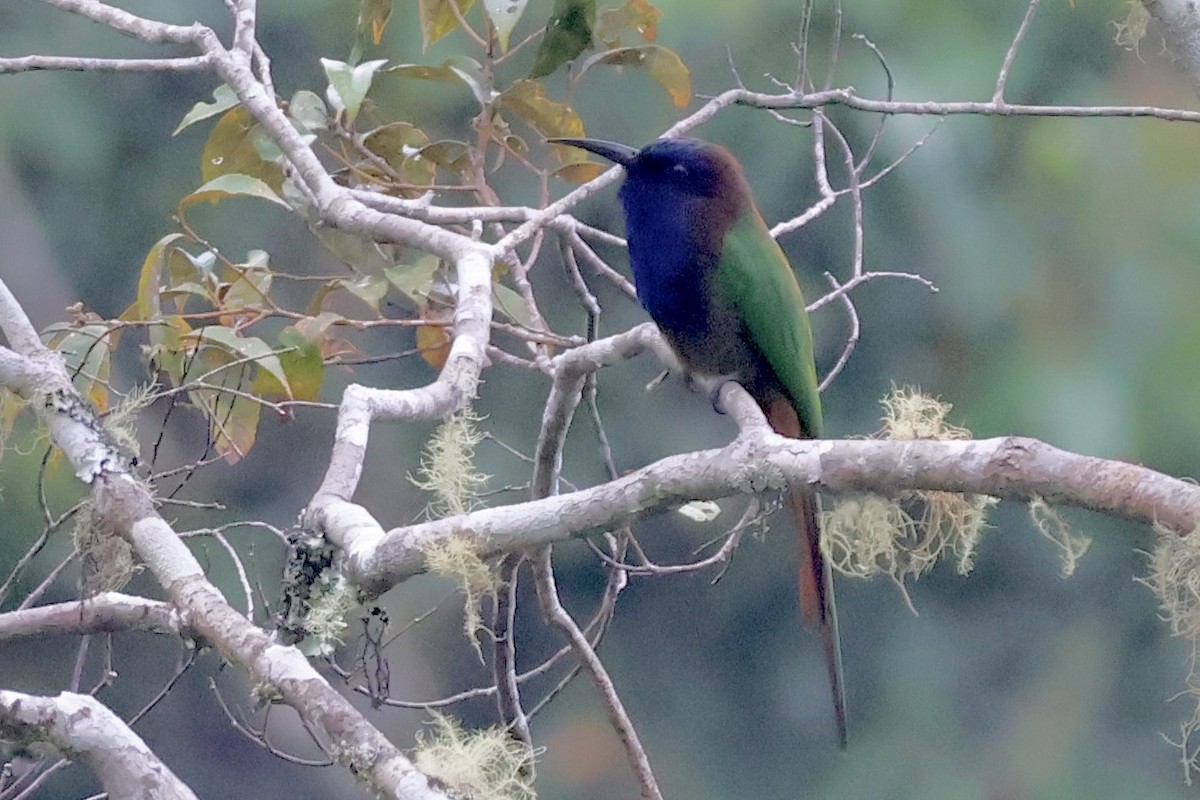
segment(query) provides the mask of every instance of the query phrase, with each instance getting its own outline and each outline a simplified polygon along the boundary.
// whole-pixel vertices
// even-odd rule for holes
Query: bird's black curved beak
[[[562,137],[546,139],[547,143],[565,145],[583,149],[622,166],[628,166],[637,155],[639,151],[629,146],[604,140],[581,138]]]

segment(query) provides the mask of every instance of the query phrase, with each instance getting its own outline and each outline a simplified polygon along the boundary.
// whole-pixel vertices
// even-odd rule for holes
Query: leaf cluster
[[[174,132],[212,121],[200,159],[201,185],[180,200],[174,213],[179,230],[164,236],[149,250],[140,269],[136,299],[118,321],[80,320],[48,330],[48,340],[68,357],[80,378],[80,388],[100,409],[107,408],[110,352],[122,330],[131,326],[145,329],[144,353],[171,391],[181,393],[208,421],[211,448],[229,462],[240,460],[253,448],[264,407],[286,417],[295,404],[316,402],[332,365],[343,368],[416,354],[439,370],[448,356],[457,287],[445,264],[436,257],[318,223],[312,198],[287,176],[287,160],[281,148],[225,84],[185,114]],[[276,99],[305,143],[322,156],[336,182],[408,205],[416,214],[433,194],[495,206],[501,201],[491,184],[494,173],[509,163],[536,176],[545,203],[552,178],[578,183],[595,177],[604,168],[578,149],[557,145],[535,148],[529,139],[585,135],[583,121],[568,99],[593,67],[603,65],[644,71],[664,86],[675,106],[691,99],[690,75],[677,54],[655,43],[662,12],[645,0],[597,10],[595,1],[561,0],[539,27],[526,18],[524,1],[421,0],[419,22],[425,47],[458,33],[465,51],[437,63],[391,63],[387,58],[361,59],[366,48],[380,47],[392,16],[391,1],[362,0],[357,23],[358,40],[347,60],[321,59],[327,85]],[[337,267],[331,274],[296,273],[282,269],[268,251],[251,249],[241,258],[228,256],[201,228],[196,208],[233,201],[265,202],[300,217]],[[400,81],[432,82],[467,90],[474,104],[470,118],[461,119],[461,138],[437,138],[427,133],[420,119],[404,119],[405,109],[383,107],[372,98],[372,88]],[[497,265],[493,297],[498,319],[532,335],[540,328],[526,299],[506,282],[512,262]],[[354,333],[382,326],[415,329],[414,347],[385,356],[364,353]],[[518,44],[509,41],[524,25],[532,28]],[[566,100],[551,96],[564,89]]]

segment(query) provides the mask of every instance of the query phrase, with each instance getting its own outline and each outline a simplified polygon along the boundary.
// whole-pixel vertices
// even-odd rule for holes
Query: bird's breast
[[[695,233],[695,220],[691,219],[686,205],[663,197],[663,202],[627,203],[626,214],[629,255],[640,302],[659,326],[673,336],[691,336],[707,324],[711,305],[710,278],[715,270],[717,256],[702,245]]]
[[[717,283],[717,267],[724,233],[702,223],[703,215],[687,203],[671,202],[663,197],[659,203],[626,204],[627,234],[630,259],[640,302],[662,331],[685,365],[692,371],[754,381],[761,367],[762,355],[751,345],[741,320]]]

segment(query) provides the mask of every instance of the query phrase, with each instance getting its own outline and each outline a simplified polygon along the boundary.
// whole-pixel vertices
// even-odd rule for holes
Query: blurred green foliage
[[[816,641],[797,631],[789,542],[780,534],[746,543],[720,584],[696,577],[633,581],[603,650],[670,797],[1186,798],[1176,752],[1161,741],[1192,711],[1168,700],[1184,687],[1186,647],[1165,637],[1149,591],[1134,583],[1152,539],[1146,529],[1079,513],[1067,515],[1096,539],[1073,578],[1060,580],[1054,547],[1035,536],[1022,508],[1000,507],[968,579],[943,566],[912,588],[918,619],[886,582],[839,582],[851,716],[851,748],[837,754]],[[936,296],[908,282],[873,282],[856,295],[864,329],[857,353],[824,398],[830,436],[861,435],[878,428],[878,401],[892,384],[916,384],[954,403],[956,419],[982,437],[1019,432],[1090,454],[1140,461],[1173,474],[1195,475],[1200,443],[1199,227],[1200,159],[1194,126],[1151,120],[954,118],[944,121],[928,143],[866,197],[867,268],[917,271],[938,283]],[[178,199],[198,187],[206,124],[169,136],[183,115],[215,88],[210,76],[35,74],[0,77],[0,158],[14,165],[20,183],[0,190],[27,195],[65,276],[88,305],[112,316],[131,303],[144,254],[167,232]],[[1121,2],[1044,2],[1007,85],[1010,102],[1197,106],[1186,81],[1148,45],[1138,57],[1111,44]],[[1025,4],[845,1],[843,29],[869,36],[888,60],[901,99],[986,99]],[[750,88],[772,89],[764,74],[791,79],[801,3],[662,0],[657,42],[682,55],[699,96],[734,86],[729,59]],[[331,415],[312,412],[292,423],[268,422],[250,457],[196,479],[200,489],[230,506],[220,514],[180,510],[183,522],[253,516],[285,527],[316,484],[331,437]],[[659,368],[646,358],[609,369],[601,378],[601,401],[619,468],[634,468],[664,454],[723,442],[734,428],[674,381],[648,395],[641,388]],[[544,745],[539,787],[544,797],[625,798],[636,790],[589,684],[579,680],[534,725]],[[291,771],[230,733],[200,679],[190,679],[139,729],[149,737],[193,729],[195,744],[161,753],[187,780],[233,764],[239,796],[295,797],[298,780],[336,780]],[[729,145],[743,162],[770,221],[796,214],[815,198],[809,135],[750,109],[730,109],[696,133]],[[262,39],[282,95],[326,85],[319,57],[347,61],[356,41],[357,2],[295,0],[262,6]],[[657,84],[643,76],[597,71],[571,98],[590,134],[639,145],[681,116]],[[488,678],[458,638],[452,602],[399,649],[392,673],[396,694],[433,697]],[[138,44],[26,0],[0,7],[0,53],[145,55]],[[431,428],[415,424],[374,432],[360,499],[394,525],[415,517],[425,501],[406,479]],[[304,229],[277,209],[236,207],[194,211],[230,254],[262,247],[276,263],[306,267],[323,258]],[[398,79],[374,86],[371,100],[395,118],[418,122],[435,138],[464,137],[471,95],[461,87]],[[496,439],[530,450],[545,383],[501,366],[489,371],[478,406]],[[823,289],[822,270],[845,274],[851,253],[849,209],[841,206],[783,241],[811,298]],[[10,450],[3,461],[1,573],[23,553],[37,525],[33,490],[40,454],[31,443],[26,457]],[[423,49],[416,2],[397,3],[379,45],[366,45],[363,58],[438,66],[463,47],[454,33]],[[0,651],[0,671],[19,688],[54,691],[69,677],[74,648],[59,642]],[[670,515],[640,525],[642,540],[659,560],[680,560],[715,531]],[[543,263],[532,279],[556,330],[582,332],[583,319],[556,264]],[[591,555],[580,545],[559,548],[560,582],[579,611],[594,599],[603,581]],[[878,97],[884,84],[873,55],[847,38],[834,82]],[[604,479],[587,422],[580,419],[569,443],[567,477],[581,484]],[[429,577],[388,596],[394,620],[420,613],[450,590]],[[158,17],[223,25],[221,4],[130,2],[130,8]],[[390,386],[419,386],[434,374],[422,361],[357,371],[355,380]],[[848,326],[833,303],[815,316],[820,364],[834,363]],[[890,118],[880,159],[896,158],[935,124],[928,118]],[[525,465],[485,441],[478,464],[497,487],[526,480]],[[126,675],[158,675],[177,652],[168,647],[154,660],[118,637],[117,663]],[[640,309],[600,287],[606,333],[645,319]],[[558,646],[532,612],[518,625],[529,663]],[[242,541],[270,598],[280,556],[268,542],[251,548]],[[834,109],[833,116],[856,143],[866,142],[877,119]],[[617,224],[612,192],[590,200],[583,212],[598,225]],[[105,698],[127,713],[146,699],[120,681]],[[239,591],[220,552],[204,550],[231,596]],[[832,19],[821,5],[814,51],[825,53]],[[419,719],[382,718],[402,743]],[[464,709],[470,723],[490,722],[490,705],[481,701]],[[550,0],[531,0],[525,19],[547,19]],[[85,793],[89,778],[79,772],[58,796]],[[64,552],[59,540],[42,557],[49,569]],[[231,697],[243,691],[222,676]]]

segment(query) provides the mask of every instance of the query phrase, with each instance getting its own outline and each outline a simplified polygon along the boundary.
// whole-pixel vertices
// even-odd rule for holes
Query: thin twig
[[[643,746],[607,671],[587,638],[561,604],[558,594],[551,561],[551,547],[541,549],[534,563],[535,583],[543,612],[552,624],[560,629],[572,644],[601,696],[610,720],[623,744],[645,800],[663,800]]]
[[[568,235],[573,249],[587,261],[595,270],[597,274],[607,279],[628,297],[637,300],[637,293],[634,284],[609,265],[585,242],[577,232],[571,231]]]
[[[854,245],[851,275],[856,277],[863,273],[865,243],[864,210],[860,177],[862,167],[855,162],[854,153],[849,143],[836,125],[826,117],[824,123],[841,147],[848,174],[848,185],[853,211],[853,237]],[[817,112],[817,116],[824,116],[821,112]]]
[[[1025,37],[1031,25],[1041,0],[1030,0],[1024,16],[1012,41],[1005,54],[1002,65],[999,71],[992,98],[992,102],[999,106],[1005,105],[1004,94],[1007,82],[1019,48]]]
[[[702,571],[715,565],[727,565],[731,560],[739,545],[745,531],[759,518],[761,511],[761,503],[757,497],[751,497],[747,508],[737,523],[723,535],[725,540],[720,548],[711,555],[697,561],[685,564],[660,565],[651,560],[639,546],[635,548],[640,563],[632,564],[610,557],[593,546],[593,550],[610,567],[632,575],[645,576],[684,574]]]
[[[840,298],[847,312],[851,327],[843,350],[837,361],[819,384],[818,391],[824,392],[827,388],[847,364],[857,345],[860,335],[860,322],[856,307],[847,292],[841,291]],[[835,293],[842,289],[835,277],[830,273],[826,271],[825,276],[833,287]]]
[[[494,677],[497,694],[498,709],[506,727],[514,737],[532,747],[533,740],[526,715],[521,703],[516,670],[515,618],[517,603],[518,575],[524,559],[520,554],[509,554],[502,559],[497,573],[502,585],[496,596],[495,611],[492,627],[494,643]]]
[[[835,300],[840,300],[842,296],[870,281],[883,278],[901,279],[916,282],[935,294],[939,291],[937,286],[930,280],[918,274],[892,271],[872,271],[865,272],[839,285],[837,289],[824,295],[808,305],[806,310],[811,313]]]
[[[873,42],[863,34],[853,34],[852,38],[863,43],[876,57],[884,73],[886,81],[886,99],[890,101],[894,98],[895,82],[893,74],[883,54]],[[861,178],[862,172],[872,159],[884,132],[889,116],[881,115],[871,140],[856,166],[856,170]]]

